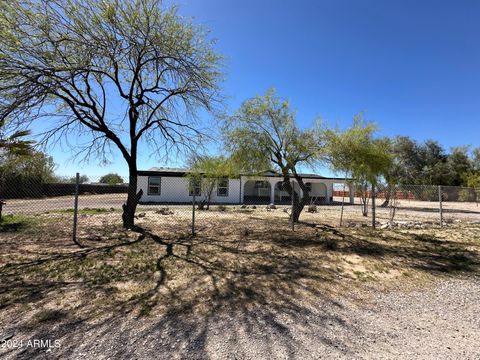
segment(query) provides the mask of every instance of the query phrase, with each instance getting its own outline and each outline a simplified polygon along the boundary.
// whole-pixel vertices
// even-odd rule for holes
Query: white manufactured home
[[[219,204],[289,204],[291,199],[287,192],[282,189],[283,176],[273,171],[268,171],[257,176],[243,175],[233,178],[222,178],[217,181],[211,197],[211,202]],[[187,177],[188,170],[175,168],[153,168],[138,173],[137,191],[142,190],[143,194],[140,200],[141,203],[192,203],[194,192],[197,200],[202,198],[201,188],[191,183],[192,179]],[[344,179],[324,177],[316,174],[301,174],[304,182],[309,189],[309,194],[312,203],[321,204],[327,204],[333,202],[333,184],[343,183]],[[295,192],[302,196],[302,191],[296,182],[292,179]]]

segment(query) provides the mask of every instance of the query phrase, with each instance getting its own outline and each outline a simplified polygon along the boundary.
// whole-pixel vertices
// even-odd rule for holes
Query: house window
[[[161,193],[161,177],[157,176],[150,176],[148,179],[148,195],[160,195]]]
[[[217,196],[227,197],[228,196],[229,180],[228,178],[222,178],[218,180],[217,187]]]
[[[189,189],[189,196],[200,196],[201,194],[201,182],[199,179],[195,178],[191,178],[190,180]]]

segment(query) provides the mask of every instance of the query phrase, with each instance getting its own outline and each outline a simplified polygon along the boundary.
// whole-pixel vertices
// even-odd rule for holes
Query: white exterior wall
[[[143,189],[143,195],[139,202],[180,203],[190,203],[193,197],[189,195],[188,187],[189,179],[184,177],[161,176],[161,195],[148,195],[148,176],[142,175],[138,176],[137,191]],[[241,179],[229,179],[229,194],[225,197],[217,196],[217,189],[215,188],[212,194],[211,203],[243,203],[243,197],[245,183],[249,180],[264,180],[271,184],[272,197],[275,184],[284,179],[280,177],[250,177],[242,176]],[[303,182],[320,183],[325,184],[327,189],[326,200],[328,203],[333,195],[333,184],[338,183],[343,181],[328,179],[311,179],[305,178]],[[203,196],[197,196],[197,200],[203,199]],[[295,188],[298,192],[298,184],[295,184]]]
[[[184,177],[161,176],[161,191],[160,195],[148,195],[148,176],[138,176],[137,191],[141,189],[144,191],[140,202],[190,203],[194,196],[189,196],[189,192],[188,188],[189,184],[189,179]],[[217,189],[215,188],[212,194],[211,203],[239,203],[240,199],[240,179],[229,179],[229,187],[228,196],[217,196]],[[195,200],[200,201],[203,197],[203,193],[201,196],[197,196]]]

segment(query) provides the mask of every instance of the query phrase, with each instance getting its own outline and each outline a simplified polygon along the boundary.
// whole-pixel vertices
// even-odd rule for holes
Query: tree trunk
[[[367,185],[363,185],[363,187],[361,195],[362,213],[363,216],[366,217],[368,216],[368,210],[369,196],[368,189]]]
[[[0,224],[2,221],[2,217],[3,205],[6,204],[2,201],[3,195],[4,179],[2,176],[0,179]]]
[[[302,199],[295,191],[293,187],[289,177],[284,177],[283,187],[287,192],[291,196],[293,196],[293,204],[289,220],[294,222],[298,224],[300,215],[309,200],[309,195],[308,191],[301,178],[297,177],[297,182],[304,193]]]
[[[123,223],[123,228],[131,229],[135,226],[134,222],[135,218],[135,212],[139,201],[143,194],[143,192],[141,189],[137,194],[137,170],[135,165],[130,165],[129,173],[129,177],[128,194],[126,203],[122,205],[123,211],[122,217]]]
[[[384,192],[385,194],[385,198],[384,202],[379,206],[381,207],[388,207],[388,206],[390,202],[391,197],[393,190],[393,188],[391,184],[388,184],[386,192]]]
[[[344,209],[345,193],[346,184],[347,178],[347,174],[345,174],[345,179],[343,184],[342,197],[341,211],[340,218],[340,222],[339,226],[341,227],[342,226]],[[350,194],[352,190],[352,186],[350,184],[349,189]]]
[[[304,208],[307,202],[306,198],[305,196],[300,199],[298,195],[294,192],[294,198],[292,211],[289,219],[291,222],[293,217],[293,223],[298,223],[300,215]]]

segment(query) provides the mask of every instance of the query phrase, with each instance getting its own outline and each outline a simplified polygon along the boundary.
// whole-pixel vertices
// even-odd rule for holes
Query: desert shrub
[[[458,201],[468,202],[470,201],[471,202],[476,201],[476,195],[474,190],[472,189],[461,189],[458,193]]]

